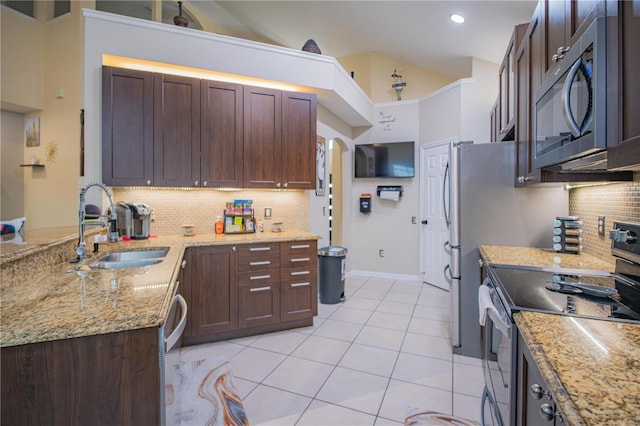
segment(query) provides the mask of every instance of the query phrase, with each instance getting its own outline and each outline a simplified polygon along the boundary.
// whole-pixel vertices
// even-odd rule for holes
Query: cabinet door
[[[280,321],[280,272],[278,268],[264,271],[240,273],[239,284],[239,324],[242,328],[276,323]]]
[[[154,186],[185,187],[200,186],[200,80],[181,76],[158,74],[154,74]]]
[[[282,92],[282,146],[280,155],[282,160],[282,184],[284,188],[295,189],[315,189],[316,171],[316,98],[314,94]]]
[[[190,297],[187,301],[189,307],[188,316],[188,325],[191,331],[191,336],[207,335],[216,332],[232,330],[238,328],[238,292],[237,261],[236,246],[219,246],[192,248],[187,249],[185,256],[187,263],[185,271],[185,281],[190,290]]]
[[[153,74],[148,72],[107,67],[103,67],[102,130],[102,181],[109,186],[147,186],[153,184]]]
[[[281,154],[282,150],[281,127],[282,99],[280,91],[270,89],[245,86],[244,91],[244,172],[244,186],[251,188],[278,188],[282,186],[281,176],[282,160]]]
[[[617,118],[618,128],[617,146],[612,149],[608,150],[608,162],[609,168],[623,168],[633,165],[637,169],[640,162],[640,122],[637,118],[640,110],[640,82],[637,71],[640,67],[640,52],[638,46],[640,35],[640,0],[618,2],[618,21],[620,38],[617,52],[619,56],[618,85],[619,106],[621,110],[617,117],[613,117],[608,122],[614,124]]]
[[[317,314],[317,265],[314,261],[311,265],[292,268],[283,268],[281,271],[281,291],[280,295],[281,303],[281,321],[286,321],[306,318],[310,318]]]
[[[242,187],[243,178],[242,174],[243,166],[243,110],[242,85],[206,80],[201,80],[201,161],[200,165],[201,175],[201,186],[210,187]]]

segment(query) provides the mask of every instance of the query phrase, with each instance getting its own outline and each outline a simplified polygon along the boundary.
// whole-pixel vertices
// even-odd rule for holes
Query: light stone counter
[[[514,247],[510,246],[480,245],[479,250],[480,254],[484,260],[490,264],[495,264],[525,266],[548,268],[562,268],[592,270],[597,270],[613,272],[615,267],[615,262],[613,256],[611,256],[611,262],[606,262],[593,256],[583,253],[577,254],[559,253],[550,248]]]
[[[640,425],[640,325],[634,324],[530,312],[520,312],[513,315],[517,326],[528,345],[553,397],[567,424],[572,425]]]
[[[187,247],[264,242],[274,242],[319,239],[317,235],[302,231],[286,231],[279,233],[263,233],[228,235],[205,234],[193,236],[168,236],[102,245],[100,255],[115,251],[137,248],[168,247],[169,251],[161,263],[141,268],[79,271],[74,269],[78,265],[63,261],[48,269],[31,275],[23,268],[29,268],[29,260],[35,256],[46,257],[50,251],[59,251],[60,247],[52,241],[44,245],[27,247],[22,251],[13,251],[7,264],[15,265],[15,279],[11,280],[4,275],[0,296],[2,307],[0,314],[0,346],[2,347],[107,333],[162,325],[169,309],[171,299],[176,291],[176,281],[184,251]],[[98,256],[94,254],[92,258],[85,260],[83,264],[94,262]],[[68,236],[60,237],[63,243],[68,243]],[[67,259],[73,257],[72,253],[65,253]],[[27,278],[20,278],[20,269]]]

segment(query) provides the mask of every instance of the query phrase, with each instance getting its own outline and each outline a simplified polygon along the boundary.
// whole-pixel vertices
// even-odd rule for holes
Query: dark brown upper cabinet
[[[112,186],[150,186],[154,184],[153,177],[153,74],[147,72],[109,67],[104,66],[103,70],[102,127],[102,181],[106,184]]]
[[[516,103],[516,77],[515,79],[516,54],[528,25],[529,24],[520,24],[515,27],[507,47],[506,52],[499,70],[499,89],[497,115],[497,141],[514,140]]]

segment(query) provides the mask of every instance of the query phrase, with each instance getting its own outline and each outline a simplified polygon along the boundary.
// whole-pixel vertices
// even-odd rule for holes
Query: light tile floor
[[[346,302],[332,305],[319,304],[313,327],[304,328],[228,341],[181,348],[181,361],[211,358],[230,361],[235,386],[241,394],[248,419],[252,425],[402,425],[408,406],[427,409],[479,421],[481,396],[484,383],[480,360],[453,354],[449,340],[449,293],[417,281],[396,280],[373,277],[353,276],[346,279],[345,288]]]

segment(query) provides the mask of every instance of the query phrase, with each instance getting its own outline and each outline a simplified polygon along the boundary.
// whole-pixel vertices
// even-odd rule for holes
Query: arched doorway
[[[343,224],[344,218],[344,208],[343,204],[344,192],[344,178],[349,176],[344,176],[344,170],[343,157],[345,152],[348,152],[348,146],[339,138],[333,138],[329,140],[330,159],[329,174],[329,234],[330,244],[341,246],[344,244]]]

